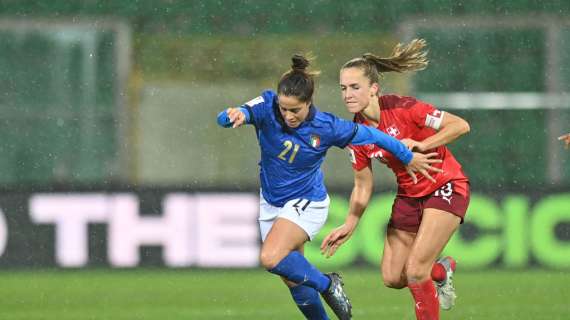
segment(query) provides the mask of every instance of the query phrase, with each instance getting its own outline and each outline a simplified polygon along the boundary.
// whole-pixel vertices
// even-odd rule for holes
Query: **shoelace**
[[[443,294],[446,295],[455,295],[455,293],[453,289],[453,281],[452,277],[449,277],[446,281],[441,283],[441,285],[438,284],[438,286]]]

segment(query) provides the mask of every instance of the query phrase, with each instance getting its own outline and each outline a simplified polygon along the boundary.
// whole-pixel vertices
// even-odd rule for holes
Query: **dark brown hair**
[[[301,102],[311,102],[314,91],[314,78],[321,72],[317,71],[309,71],[307,70],[310,65],[310,60],[314,59],[310,54],[306,57],[300,54],[295,54],[292,58],[292,64],[291,69],[282,75],[277,87],[277,91],[278,95],[290,96],[295,97]]]
[[[353,59],[345,63],[341,69],[356,68],[363,70],[365,76],[369,79],[371,83],[379,83],[380,73],[389,72],[394,72],[417,71],[425,69],[429,62],[427,58],[427,50],[423,50],[427,45],[425,39],[415,39],[406,45],[399,43],[395,46],[390,57],[382,58],[370,53],[366,53],[361,57]]]

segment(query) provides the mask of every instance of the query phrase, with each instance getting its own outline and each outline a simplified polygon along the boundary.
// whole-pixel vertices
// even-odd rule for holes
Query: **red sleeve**
[[[418,100],[416,102],[409,110],[410,116],[412,120],[419,128],[428,127],[439,130],[443,116],[443,112],[432,105]]]
[[[354,170],[359,171],[371,165],[371,160],[361,148],[363,147],[359,146],[349,145],[347,149],[349,151],[350,159],[352,166]]]

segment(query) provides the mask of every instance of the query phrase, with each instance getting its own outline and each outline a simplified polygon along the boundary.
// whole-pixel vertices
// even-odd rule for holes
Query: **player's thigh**
[[[381,269],[384,282],[387,286],[396,287],[400,284],[406,263],[413,246],[414,241],[416,234],[414,233],[389,227],[387,230],[384,246],[383,255],[381,265]]]
[[[422,212],[422,204],[421,199],[415,198],[397,196],[394,200],[390,220],[388,225],[381,268],[384,282],[388,287],[397,287],[402,284],[402,275],[414,241],[415,235],[419,229]]]
[[[328,196],[323,201],[315,201],[303,199],[295,199],[288,202],[281,208],[271,206],[271,205],[262,203],[260,207],[260,215],[259,222],[262,241],[265,242],[269,234],[274,228],[275,221],[280,218],[285,219],[295,224],[305,232],[309,240],[313,240],[320,231],[327,220],[330,201]]]
[[[418,234],[411,257],[410,264],[426,269],[430,267],[433,262],[441,252],[465,216],[469,203],[469,182],[466,180],[452,180],[443,185],[437,190],[425,198],[423,205],[422,219],[418,230]]]
[[[262,245],[262,256],[264,253],[272,256],[272,259],[277,259],[279,260],[283,258],[290,252],[302,247],[303,245],[309,238],[306,232],[297,224],[287,219],[277,218],[273,224]]]
[[[408,277],[418,278],[424,278],[428,276],[434,262],[460,224],[461,218],[449,212],[438,209],[430,208],[424,210],[421,224],[410,253],[408,261],[406,266]]]
[[[330,200],[328,196],[323,201],[314,201],[303,199],[295,199],[288,202],[282,207],[274,210],[278,216],[274,218],[268,214],[260,215],[260,229],[262,234],[263,242],[261,250],[261,263],[266,268],[272,268],[282,259],[292,251],[299,250],[307,240],[313,239],[323,226],[327,219]],[[267,221],[261,219],[273,218]]]

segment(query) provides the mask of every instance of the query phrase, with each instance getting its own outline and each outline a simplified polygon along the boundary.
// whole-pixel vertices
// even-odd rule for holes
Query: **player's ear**
[[[372,83],[370,87],[370,96],[373,97],[378,96],[380,89],[380,87],[378,83]]]

